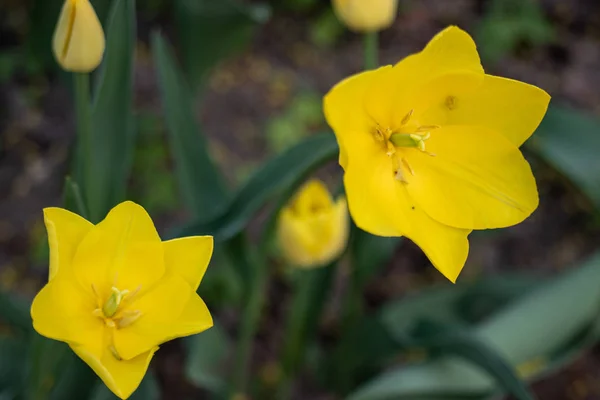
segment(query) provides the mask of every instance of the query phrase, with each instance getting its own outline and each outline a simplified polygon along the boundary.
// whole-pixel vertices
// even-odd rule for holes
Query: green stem
[[[252,259],[250,262],[254,272],[254,275],[246,297],[247,300],[243,315],[237,346],[235,364],[233,378],[233,394],[246,394],[247,390],[248,373],[248,369],[251,358],[253,343],[260,319],[261,312],[264,304],[269,280],[268,268],[265,260],[257,260],[255,255],[248,254]]]
[[[75,101],[75,107],[77,119],[77,134],[79,150],[78,159],[78,166],[82,175],[79,184],[83,187],[84,197],[91,220],[95,221],[97,209],[92,206],[95,199],[93,191],[93,176],[92,167],[93,153],[91,135],[92,136],[90,91],[89,74],[83,73],[74,73]]]
[[[280,386],[277,392],[277,396],[280,400],[289,399],[291,392],[291,382],[301,360],[301,354],[304,347],[307,335],[308,321],[311,305],[312,291],[318,289],[313,286],[313,276],[320,271],[299,271],[300,275],[299,279],[297,283],[288,320],[282,356],[282,362],[283,376],[280,382]]]
[[[379,66],[378,47],[378,31],[368,32],[364,34],[364,54],[365,70],[371,70],[376,68]]]

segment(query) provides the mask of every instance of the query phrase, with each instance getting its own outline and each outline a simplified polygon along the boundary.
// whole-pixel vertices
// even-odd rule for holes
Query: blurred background
[[[195,94],[195,112],[210,145],[211,154],[227,178],[230,187],[236,187],[265,160],[313,134],[327,130],[321,106],[322,96],[334,83],[363,69],[362,37],[347,30],[337,19],[328,0],[219,1],[215,0],[145,0],[137,2],[138,32],[135,72],[135,106],[138,140],[128,197],[144,206],[157,222],[160,232],[165,232],[187,218],[172,171],[172,159],[166,144],[166,130],[149,42],[150,32],[158,27],[171,41]],[[497,272],[528,272],[551,275],[592,255],[600,242],[600,124],[594,115],[600,114],[600,1],[591,0],[400,0],[398,16],[392,27],[380,33],[380,62],[387,65],[421,49],[439,30],[454,23],[474,35],[486,72],[524,81],[543,88],[552,95],[552,107],[539,133],[529,141],[524,150],[537,178],[541,200],[539,209],[525,222],[512,228],[472,234],[470,256],[459,280],[465,282]],[[62,1],[53,0],[0,0],[0,290],[29,302],[46,280],[48,252],[41,209],[62,204],[63,177],[68,171],[75,130],[70,78],[53,61],[50,42]],[[444,280],[418,248],[405,239],[394,251],[392,258],[369,283],[364,294],[367,307],[374,310],[384,303]],[[600,399],[600,348],[596,347],[564,368],[536,383],[534,389],[540,399],[559,400]],[[269,306],[263,315],[252,369],[266,382],[278,373],[272,364],[279,349],[289,293],[285,273],[274,266],[275,276],[269,288]],[[202,379],[187,372],[185,345],[178,341],[165,345],[151,365],[164,398],[203,398]],[[235,330],[240,312],[240,289],[231,284],[227,266],[211,271],[200,292],[226,330]],[[324,343],[339,333],[339,294],[347,289],[347,278],[341,268],[319,324],[319,334]],[[307,373],[295,391],[297,399],[337,399]],[[110,1],[91,0],[102,22],[106,20]],[[326,180],[334,183],[342,171],[333,164],[322,173]],[[0,317],[0,332],[11,332]]]

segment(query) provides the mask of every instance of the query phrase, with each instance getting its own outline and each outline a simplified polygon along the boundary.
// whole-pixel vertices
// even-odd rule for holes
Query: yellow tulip
[[[89,0],[65,0],[53,37],[53,51],[56,59],[62,68],[68,71],[85,73],[93,70],[101,63],[105,47],[105,39],[103,29]]]
[[[288,205],[281,212],[278,219],[277,234],[280,246],[286,259],[295,266],[306,268],[322,266],[332,261],[341,255],[347,243],[349,227],[347,204],[343,196],[334,202],[324,184],[317,180],[311,180],[302,187]]]
[[[142,207],[131,202],[124,202],[114,208],[101,223],[94,225],[79,216],[61,208],[48,208],[43,211],[50,248],[49,281],[34,299],[31,310],[34,328],[41,335],[67,343],[76,354],[91,367],[113,393],[123,399],[128,398],[137,388],[145,375],[150,361],[159,345],[175,338],[195,334],[210,328],[213,323],[208,309],[196,292],[212,255],[213,239],[209,236],[188,237],[162,242],[151,219]]]
[[[333,0],[333,4],[336,15],[340,20],[352,30],[359,32],[366,32],[382,30],[390,26],[394,21],[396,17],[398,0]]]
[[[449,27],[433,38],[423,51],[406,58],[394,66],[387,66],[350,77],[335,86],[325,97],[324,104],[327,121],[334,131],[340,148],[340,164],[344,170],[344,182],[351,215],[359,227],[373,234],[383,236],[406,236],[417,244],[426,254],[434,266],[454,283],[468,256],[468,236],[472,230],[506,227],[520,223],[536,209],[539,202],[535,179],[519,148],[533,133],[545,114],[550,98],[548,94],[537,87],[513,80],[485,74],[474,42],[468,34],[456,27]]]

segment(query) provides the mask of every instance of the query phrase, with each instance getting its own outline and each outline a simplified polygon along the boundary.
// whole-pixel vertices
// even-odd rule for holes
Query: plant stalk
[[[376,69],[379,65],[379,47],[378,34],[377,30],[372,32],[368,32],[364,34],[364,64],[365,70],[371,70]]]
[[[77,163],[81,177],[78,182],[83,189],[83,195],[91,221],[96,221],[98,209],[94,205],[95,197],[93,191],[93,172],[92,168],[93,158],[92,138],[90,89],[89,74],[85,73],[74,73],[75,101],[75,106],[77,122],[77,130],[78,148]]]

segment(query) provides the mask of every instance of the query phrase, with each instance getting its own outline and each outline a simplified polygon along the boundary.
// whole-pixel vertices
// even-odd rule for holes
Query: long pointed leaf
[[[156,64],[171,147],[174,157],[176,171],[180,189],[186,204],[196,215],[206,218],[210,216],[226,202],[228,198],[223,176],[218,170],[208,154],[208,145],[204,137],[200,134],[192,109],[192,96],[183,76],[179,71],[166,41],[159,33],[154,33],[152,37],[152,46]]]

